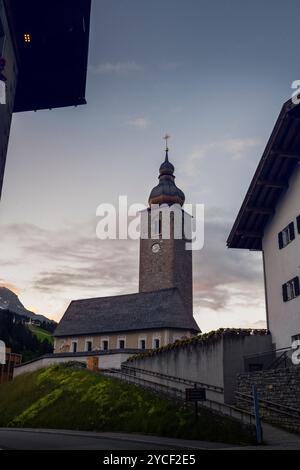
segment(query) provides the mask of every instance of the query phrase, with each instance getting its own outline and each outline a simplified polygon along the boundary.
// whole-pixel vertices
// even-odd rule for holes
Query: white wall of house
[[[269,327],[272,334],[273,340],[276,344],[276,348],[283,348],[291,346],[291,337],[300,333],[300,296],[286,302],[283,301],[282,290],[282,285],[297,276],[300,276],[300,235],[298,232],[296,219],[300,214],[300,166],[298,166],[291,178],[289,183],[289,187],[281,197],[274,214],[266,226],[263,239],[263,245],[265,272],[265,281]],[[295,232],[295,239],[282,249],[279,249],[278,240],[278,233],[282,231],[292,221],[294,222]]]

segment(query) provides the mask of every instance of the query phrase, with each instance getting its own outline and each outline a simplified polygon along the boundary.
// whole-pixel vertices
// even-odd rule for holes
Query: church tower
[[[174,167],[169,160],[169,150],[167,144],[165,154],[165,159],[159,170],[159,184],[152,189],[149,199],[149,208],[141,214],[140,266],[139,275],[139,292],[147,292],[170,288],[177,288],[182,298],[188,315],[193,317],[192,258],[192,251],[186,249],[186,244],[190,237],[186,238],[186,234],[191,232],[191,217],[182,210],[186,195],[175,185]]]

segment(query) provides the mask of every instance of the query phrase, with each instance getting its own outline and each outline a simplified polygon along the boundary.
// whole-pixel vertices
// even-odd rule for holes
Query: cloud
[[[144,68],[143,66],[133,61],[129,61],[125,62],[118,62],[112,63],[110,62],[102,63],[96,66],[91,65],[89,68],[91,72],[97,75],[108,74],[112,74],[119,75],[137,72],[141,72]]]
[[[215,156],[216,154],[222,157],[233,160],[239,160],[246,157],[248,152],[260,145],[260,140],[253,138],[231,138],[218,141],[215,141],[204,144],[197,147],[187,156],[184,166],[185,173],[190,176],[194,176],[199,161]]]
[[[254,311],[262,308],[264,304],[262,263],[260,254],[241,250],[230,250],[226,248],[226,238],[230,230],[231,224],[225,217],[215,216],[207,213],[205,221],[205,237],[204,248],[198,252],[194,252],[194,300],[196,309],[207,308],[216,311],[220,311],[232,308],[239,308],[242,312],[245,305],[252,306]]]
[[[128,122],[129,125],[141,130],[143,130],[149,128],[151,123],[150,122],[147,118],[143,117],[135,117],[137,118],[130,119]]]
[[[13,284],[19,287],[24,305],[35,305],[36,311],[49,315],[58,320],[63,313],[68,302],[73,299],[122,294],[138,291],[138,256],[139,242],[129,240],[98,240],[95,235],[95,221],[80,225],[70,225],[55,231],[45,230],[33,225],[7,225],[3,227],[0,238],[2,249],[0,255],[0,263],[2,267],[2,278],[1,283],[6,285]],[[237,323],[241,325],[248,321],[263,321],[262,317],[256,315],[264,310],[262,263],[259,254],[227,249],[225,243],[231,223],[219,209],[206,214],[205,229],[205,241],[203,250],[194,253],[194,312],[199,315],[205,314],[205,318],[215,315],[218,327],[229,325],[234,312],[239,312]],[[8,259],[12,262],[7,268],[3,262]],[[207,319],[208,329],[213,325]],[[247,317],[251,310],[251,318]]]

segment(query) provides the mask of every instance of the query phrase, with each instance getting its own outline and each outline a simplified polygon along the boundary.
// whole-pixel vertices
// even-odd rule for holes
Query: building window
[[[102,341],[102,350],[107,351],[109,348],[109,340],[107,339],[103,340]]]
[[[91,340],[87,340],[86,343],[85,347],[85,351],[88,352],[92,351],[92,342]]]
[[[278,235],[278,239],[279,249],[281,249],[288,245],[291,241],[295,239],[295,235],[294,222],[291,222],[288,226],[283,229]]]
[[[156,217],[152,220],[151,234],[151,237],[157,237],[161,235],[162,233],[162,221],[160,217],[160,216]]]
[[[286,302],[291,300],[299,296],[300,292],[299,277],[297,276],[283,285],[282,287],[283,297],[283,301]]]
[[[139,341],[139,349],[145,350],[146,348],[146,340],[145,338],[141,338]]]
[[[118,341],[118,345],[119,349],[125,349],[125,339],[123,338],[119,338]]]
[[[296,220],[297,222],[297,228],[299,235],[300,233],[300,215],[299,215]]]
[[[78,344],[77,341],[72,341],[71,346],[71,352],[75,353],[77,352],[77,348]]]
[[[153,345],[154,349],[158,349],[160,346],[160,340],[159,338],[155,338],[153,341]]]
[[[292,344],[294,341],[299,341],[300,339],[300,334],[295,334],[297,335],[293,335],[291,338],[292,340]]]

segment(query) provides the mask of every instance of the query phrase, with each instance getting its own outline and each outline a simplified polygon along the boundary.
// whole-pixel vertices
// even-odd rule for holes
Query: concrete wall
[[[224,384],[223,369],[223,345],[222,340],[205,346],[200,343],[193,344],[160,353],[151,357],[142,358],[131,361],[127,365],[164,374],[202,382],[212,385],[218,386],[223,388]],[[208,398],[223,402],[224,399],[222,394],[209,393]],[[151,379],[160,383],[166,383],[162,380],[155,378]],[[151,380],[150,376],[145,376],[146,380]],[[174,387],[174,383],[170,382],[169,385]],[[184,384],[183,388],[187,387]]]
[[[294,366],[290,368],[285,368],[247,374],[240,374],[237,378],[237,391],[250,395],[252,384],[256,384],[259,398],[277,403],[300,410],[300,366]],[[275,413],[271,411],[267,411],[262,407],[260,407],[260,412],[263,417],[270,422],[294,431],[300,432],[300,419],[294,419],[286,415]],[[239,407],[249,409],[251,405],[245,405],[245,401],[238,399],[237,404]]]
[[[37,370],[55,365],[72,361],[75,362],[82,362],[87,363],[88,358],[94,355],[77,355],[79,356],[71,355],[61,355],[57,356],[53,355],[48,355],[50,356],[45,356],[19,366],[14,368],[14,378],[22,374],[35,371]],[[132,354],[132,352],[119,352],[121,353],[102,354],[98,355],[98,365],[99,369],[104,369],[115,368],[120,369],[122,362],[126,361]]]
[[[245,356],[253,355],[257,355],[254,360],[254,364],[264,360],[258,358],[259,354],[268,351],[272,348],[272,339],[271,335],[250,335],[252,336],[236,337],[225,337],[223,343],[224,352],[223,353],[224,361],[223,365],[224,369],[224,398],[226,403],[235,403],[236,376],[245,370]],[[247,366],[252,360],[249,360]]]
[[[3,51],[0,49],[0,57],[2,55],[6,61],[6,67],[3,73],[7,79],[6,86],[6,104],[0,104],[0,198],[1,196],[2,186],[5,166],[7,150],[9,138],[15,95],[18,71],[14,50],[6,16],[4,6],[2,0],[0,0],[0,15],[2,24],[4,28],[5,36]]]
[[[236,377],[238,373],[244,372],[244,356],[251,354],[263,352],[271,348],[272,340],[270,335],[232,336],[222,336],[213,341],[209,341],[202,343],[199,341],[173,349],[164,351],[149,357],[139,358],[133,361],[129,361],[126,365],[134,367],[199,382],[224,388],[224,394],[207,390],[207,398],[226,403],[234,403],[235,399]],[[158,381],[165,384],[165,380],[160,380],[156,377],[151,378],[145,374],[144,378],[148,380]],[[170,381],[168,385],[172,386],[175,384]]]
[[[265,266],[266,287],[269,327],[276,345],[277,349],[291,347],[291,337],[300,333],[300,296],[288,302],[284,302],[282,296],[282,285],[293,278],[300,275],[300,262],[299,258],[300,248],[300,235],[297,230],[296,218],[300,213],[300,168],[298,165],[289,183],[289,187],[282,197],[276,208],[276,212],[266,227],[263,239],[263,246]],[[281,250],[278,246],[278,233],[282,231],[291,221],[294,221],[295,229],[295,240]]]
[[[151,349],[155,346],[153,342],[155,338],[159,338],[161,346],[163,346],[185,337],[189,337],[193,335],[185,330],[168,330],[166,329],[154,331],[148,330],[136,332],[115,334],[100,335],[84,336],[64,338],[56,338],[55,341],[54,349],[56,353],[71,351],[71,345],[73,341],[77,341],[77,351],[82,352],[86,351],[86,341],[88,340],[92,341],[94,352],[103,349],[102,344],[102,340],[109,340],[109,349],[119,349],[118,339],[125,339],[125,347],[132,349],[140,349],[140,339],[146,339],[146,349]]]

